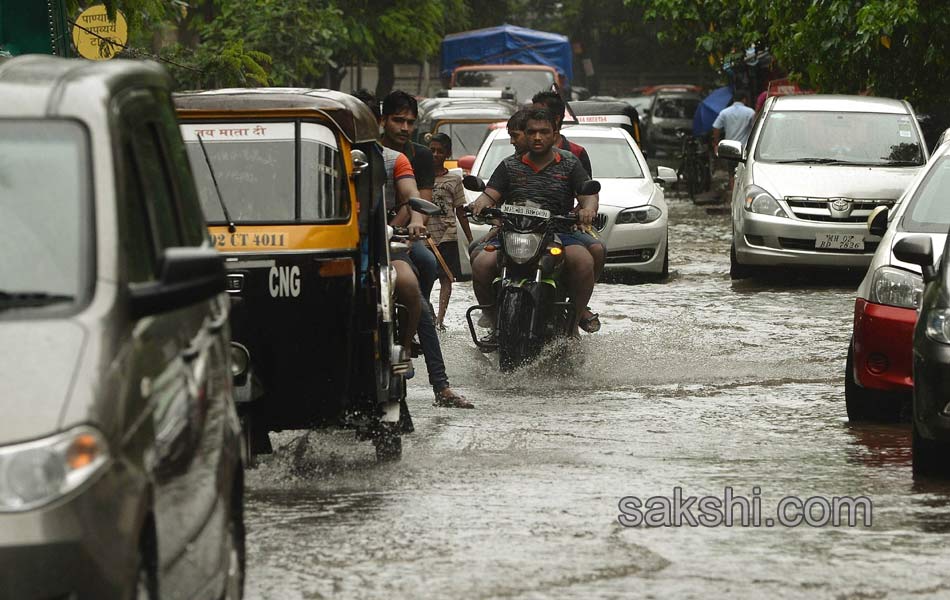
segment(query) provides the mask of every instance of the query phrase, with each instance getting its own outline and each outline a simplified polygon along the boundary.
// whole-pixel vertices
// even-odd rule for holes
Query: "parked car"
[[[0,170],[4,192],[0,196],[0,406],[0,598],[228,598],[241,598],[244,568],[243,481],[239,425],[233,401],[224,260],[210,244],[169,94],[172,81],[155,63],[121,60],[94,62],[34,55],[8,59],[0,67]]]
[[[572,141],[586,148],[591,160],[594,178],[601,183],[600,209],[594,224],[599,236],[603,238],[608,249],[605,269],[607,273],[635,273],[665,277],[669,268],[668,245],[668,210],[659,181],[674,183],[677,177],[672,170],[662,166],[658,179],[651,176],[645,159],[630,135],[620,127],[592,126],[566,126],[563,133]],[[500,161],[514,153],[506,129],[499,129],[491,132],[475,159],[472,173],[487,182]],[[473,225],[472,229],[476,239],[488,232],[488,225]],[[474,201],[479,194],[466,190],[468,202]]]
[[[911,106],[905,101],[859,96],[801,95],[768,98],[745,147],[733,140],[719,143],[719,157],[738,162],[732,199],[733,238],[730,253],[730,274],[734,280],[758,274],[766,267],[787,266],[867,269],[881,238],[869,232],[864,224],[875,206],[893,206],[926,161],[928,154]]]
[[[858,289],[854,312],[854,328],[846,369],[846,406],[850,420],[892,420],[898,417],[902,401],[909,398],[913,387],[912,366],[912,337],[918,314],[920,296],[924,286],[919,266],[896,257],[896,248],[903,238],[925,235],[930,237],[932,245],[939,252],[945,244],[947,227],[950,223],[950,206],[943,200],[950,192],[950,144],[936,152],[926,170],[921,170],[892,211],[886,207],[877,208],[870,219],[869,232],[883,237],[867,272]]]
[[[701,95],[696,91],[662,90],[656,92],[644,119],[643,134],[646,147],[651,158],[661,159],[674,157],[679,154],[681,143],[677,135],[680,131],[692,132],[694,114],[702,99]]]

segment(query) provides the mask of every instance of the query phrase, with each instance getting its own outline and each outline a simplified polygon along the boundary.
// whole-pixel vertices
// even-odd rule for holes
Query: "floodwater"
[[[763,283],[731,282],[728,275],[729,220],[683,200],[672,200],[670,238],[672,276],[668,282],[633,285],[598,285],[592,303],[604,327],[578,343],[569,357],[549,357],[504,377],[471,343],[464,325],[464,310],[472,300],[470,284],[456,284],[443,343],[453,386],[476,404],[476,410],[434,408],[421,359],[408,393],[416,431],[404,439],[403,460],[397,464],[377,465],[371,443],[354,441],[351,432],[284,432],[273,437],[277,451],[248,474],[248,599],[379,598],[845,598],[949,598],[950,486],[912,479],[909,425],[849,426],[844,412],[843,375],[857,278],[834,275]],[[736,496],[757,496],[768,518],[782,497],[867,497],[873,505],[870,526],[860,517],[857,526],[735,526],[623,527],[618,520],[621,497],[684,496],[723,496],[728,486]]]

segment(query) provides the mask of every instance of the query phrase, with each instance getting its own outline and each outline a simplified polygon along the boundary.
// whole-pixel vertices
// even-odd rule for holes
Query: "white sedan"
[[[662,277],[668,275],[668,210],[659,181],[676,182],[674,170],[662,167],[657,181],[652,177],[645,159],[631,137],[619,127],[589,126],[565,126],[563,133],[571,141],[584,147],[590,156],[594,178],[601,183],[600,208],[594,226],[607,247],[606,272],[632,272]],[[487,182],[500,161],[514,152],[506,129],[496,129],[490,133],[481,147],[471,171]],[[488,231],[488,225],[472,225],[476,239]],[[479,194],[466,190],[468,202],[474,201]]]

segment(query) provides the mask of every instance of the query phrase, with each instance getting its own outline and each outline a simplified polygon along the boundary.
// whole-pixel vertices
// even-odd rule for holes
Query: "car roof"
[[[454,118],[458,119],[467,118],[501,119],[505,120],[517,111],[517,107],[512,102],[453,102],[426,107],[424,114],[420,115],[420,119],[439,119]]]
[[[620,127],[610,126],[597,126],[575,125],[565,123],[562,130],[568,135],[565,136],[571,139],[576,137],[591,138],[625,138],[625,132]]]
[[[68,115],[81,116],[85,113],[91,118],[102,110],[114,96],[126,89],[138,87],[156,87],[169,91],[173,83],[165,70],[155,62],[117,59],[108,61],[91,61],[83,59],[69,59],[47,55],[24,55],[5,60],[0,65],[0,117],[28,117],[37,118]]]
[[[332,120],[351,143],[371,142],[376,140],[378,133],[378,124],[372,112],[361,100],[341,92],[325,89],[299,88],[235,88],[175,94],[174,99],[180,117],[188,119],[201,118],[221,118],[279,116],[297,116],[308,113],[323,115]]]
[[[840,95],[801,94],[775,97],[771,110],[776,111],[824,111],[847,112],[871,112],[901,114],[908,114],[908,108],[904,102],[895,99],[864,96]]]

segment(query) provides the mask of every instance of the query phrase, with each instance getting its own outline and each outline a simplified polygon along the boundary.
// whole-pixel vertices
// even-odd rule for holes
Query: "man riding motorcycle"
[[[525,123],[525,137],[527,152],[506,158],[496,168],[483,192],[471,207],[473,215],[479,215],[485,208],[500,206],[503,202],[536,204],[556,215],[564,215],[574,209],[575,195],[578,203],[577,215],[578,225],[582,228],[590,226],[598,211],[599,199],[597,194],[576,196],[576,192],[590,177],[576,157],[556,151],[556,121],[548,109],[532,109],[527,112]],[[576,233],[559,234],[565,249],[564,281],[578,315],[577,326],[589,332],[596,331],[595,324],[596,317],[587,308],[594,286],[594,261],[584,239]],[[488,305],[493,303],[492,283],[499,274],[498,258],[493,252],[479,252],[472,261],[473,288],[480,304]]]

